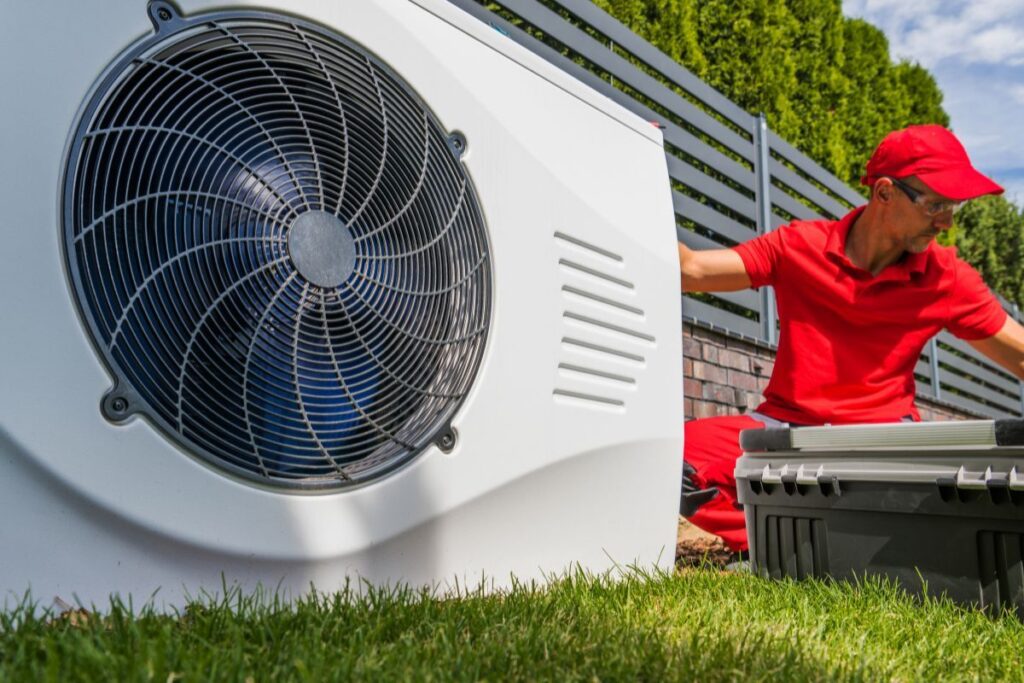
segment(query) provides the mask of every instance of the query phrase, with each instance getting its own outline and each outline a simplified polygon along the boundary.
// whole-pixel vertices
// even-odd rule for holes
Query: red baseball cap
[[[881,176],[900,178],[915,176],[938,194],[953,200],[962,201],[988,194],[1002,194],[1004,189],[972,166],[965,149],[953,133],[939,125],[930,124],[911,126],[888,134],[877,147],[867,165],[861,183],[870,187]]]

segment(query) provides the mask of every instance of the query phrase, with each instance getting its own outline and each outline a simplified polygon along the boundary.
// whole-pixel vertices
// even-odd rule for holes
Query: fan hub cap
[[[288,233],[288,247],[291,260],[298,272],[313,285],[328,288],[338,287],[349,278],[355,268],[356,254],[355,241],[350,231],[343,221],[333,214],[320,210],[304,212],[294,221]]]

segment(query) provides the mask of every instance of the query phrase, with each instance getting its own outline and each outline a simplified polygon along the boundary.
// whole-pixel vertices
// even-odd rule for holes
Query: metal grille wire
[[[491,278],[485,225],[471,182],[436,117],[395,73],[350,40],[288,17],[235,12],[182,21],[171,34],[157,33],[116,64],[86,106],[69,154],[64,191],[64,239],[75,294],[99,351],[117,378],[116,393],[131,398],[113,409],[143,413],[189,451],[221,467],[268,483],[305,487],[343,487],[371,480],[407,462],[439,435],[467,393],[478,368],[488,330]],[[355,247],[354,271],[337,286],[319,286],[300,274],[289,252],[288,233],[297,218],[309,211],[328,212],[350,231]]]

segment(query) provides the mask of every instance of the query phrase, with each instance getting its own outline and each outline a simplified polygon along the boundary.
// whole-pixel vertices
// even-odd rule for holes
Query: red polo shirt
[[[862,206],[838,221],[797,221],[736,247],[754,287],[774,286],[781,326],[778,351],[772,376],[758,411],[782,421],[798,424],[848,423],[898,421],[908,415],[920,419],[914,404],[915,388],[914,369],[925,343],[944,327],[962,339],[983,339],[999,332],[1007,316],[976,270],[956,256],[956,250],[933,243],[921,254],[908,254],[876,276],[853,265],[845,254],[845,239]]]

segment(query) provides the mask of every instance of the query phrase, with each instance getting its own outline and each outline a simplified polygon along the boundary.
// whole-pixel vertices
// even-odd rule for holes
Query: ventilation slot
[[[555,389],[552,395],[573,401],[583,403],[587,407],[622,408],[625,404],[623,400],[579,392],[560,389]]]
[[[611,323],[599,320],[570,311],[565,311],[563,314],[565,318],[576,321],[605,330],[617,333],[628,337],[631,341],[638,342],[645,342],[650,346],[656,339],[651,335]]]
[[[758,529],[756,565],[758,569],[774,579],[788,578],[799,579],[826,576],[829,570],[828,546],[826,534],[827,530],[824,520],[817,519],[769,515]]]
[[[982,531],[978,534],[979,582],[982,606],[994,612],[1006,609],[1014,610],[1019,618],[1024,619],[1024,534],[1009,532]]]
[[[624,312],[643,319],[644,311],[637,307],[633,306],[569,285],[562,285],[562,292],[579,297],[581,297],[591,302],[595,302],[611,308],[617,313]]]
[[[565,337],[562,340],[563,345],[584,349],[606,355],[616,359],[624,359],[641,365],[645,363],[645,358],[639,355],[574,338]]]
[[[574,365],[567,363],[560,363],[558,368],[568,373],[575,373],[608,381],[616,382],[627,385],[636,385],[635,378],[592,368]]]
[[[556,239],[562,242],[577,246],[598,255],[621,263],[625,259],[620,255],[592,244],[581,239],[556,231],[554,235]]]
[[[558,263],[564,268],[596,278],[606,283],[609,283],[628,290],[632,290],[636,287],[633,283],[584,265],[575,262],[565,258],[561,258]]]

